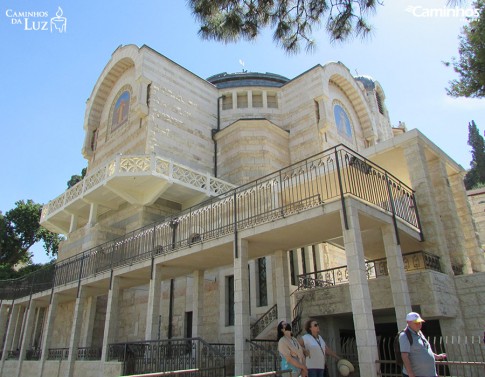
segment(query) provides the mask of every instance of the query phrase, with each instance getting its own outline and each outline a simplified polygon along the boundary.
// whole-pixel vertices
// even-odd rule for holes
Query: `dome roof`
[[[281,87],[290,80],[283,76],[271,73],[246,72],[232,73],[229,74],[225,72],[224,73],[216,74],[206,79],[218,88],[230,88],[252,86],[277,87]]]
[[[365,89],[370,90],[374,90],[375,88],[375,81],[372,77],[368,76],[356,76],[355,79],[360,82],[364,85]]]

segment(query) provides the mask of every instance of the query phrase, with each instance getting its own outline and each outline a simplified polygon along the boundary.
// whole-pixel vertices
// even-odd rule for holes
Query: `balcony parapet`
[[[335,268],[327,269],[304,274],[298,276],[298,290],[304,290],[325,287],[329,287],[342,284],[349,283],[348,274],[348,266],[341,266]],[[439,257],[424,251],[408,253],[403,255],[404,268],[406,272],[421,270],[432,270],[442,272]],[[367,279],[373,279],[382,276],[388,276],[387,261],[385,257],[380,259],[372,260],[366,262]]]
[[[77,200],[82,199],[88,194],[96,189],[105,185],[109,181],[116,177],[135,177],[152,176],[160,178],[172,183],[177,183],[204,193],[209,197],[217,196],[236,187],[236,186],[222,180],[216,178],[207,173],[202,173],[183,165],[170,160],[164,159],[154,154],[148,155],[119,155],[102,167],[87,176],[81,181],[45,205],[43,208],[41,216],[41,223],[57,212]]]

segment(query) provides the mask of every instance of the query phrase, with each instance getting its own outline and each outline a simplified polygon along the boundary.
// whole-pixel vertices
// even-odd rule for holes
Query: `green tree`
[[[453,97],[466,97],[481,98],[485,97],[485,0],[478,0],[473,3],[474,7],[479,13],[479,17],[469,18],[468,25],[464,26],[461,34],[459,38],[459,59],[453,58],[451,63],[447,62],[446,65],[452,65],[454,70],[460,77],[449,82],[449,88],[447,88],[447,94]]]
[[[472,148],[471,155],[472,153],[472,160],[470,164],[470,169],[467,173],[464,180],[466,190],[472,189],[485,184],[485,145],[484,138],[480,134],[477,126],[474,121],[471,121],[468,126],[469,134],[468,139],[468,143]]]
[[[254,40],[261,32],[265,28],[269,26],[274,29],[273,40],[288,53],[296,53],[300,51],[300,42],[305,41],[307,50],[311,50],[314,46],[314,42],[311,36],[313,28],[319,26],[325,20],[325,27],[332,41],[342,41],[354,36],[364,37],[370,32],[371,28],[366,19],[368,15],[375,12],[377,6],[382,4],[382,0],[256,0],[189,0],[188,4],[194,15],[201,25],[199,33],[203,38],[226,42],[234,42],[241,39]]]
[[[59,244],[63,238],[59,235],[51,232],[39,225],[40,220],[42,205],[35,203],[31,200],[24,201],[22,200],[15,203],[16,207],[8,211],[4,215],[0,213],[0,265],[8,266],[12,267],[21,262],[29,264],[32,256],[28,249],[37,242],[43,241],[43,245],[47,255],[57,256]]]
[[[83,168],[81,174],[82,175],[73,175],[67,183],[67,187],[68,189],[72,187],[82,180],[85,176],[86,174],[87,168]]]

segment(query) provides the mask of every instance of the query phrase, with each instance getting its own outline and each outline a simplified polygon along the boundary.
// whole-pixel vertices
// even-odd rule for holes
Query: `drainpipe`
[[[224,97],[225,96],[221,96],[217,98],[217,127],[216,129],[212,129],[212,139],[214,143],[214,176],[216,179],[218,175],[217,170],[217,141],[215,140],[215,136],[220,130],[220,109],[221,105],[220,102]]]

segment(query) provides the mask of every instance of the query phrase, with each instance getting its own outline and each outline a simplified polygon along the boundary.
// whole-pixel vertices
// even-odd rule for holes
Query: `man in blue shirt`
[[[435,360],[442,360],[446,358],[446,354],[440,354],[438,355],[433,352],[429,343],[425,338],[421,330],[423,321],[425,322],[417,312],[409,312],[406,317],[407,325],[413,340],[411,345],[405,332],[401,332],[399,339],[400,348],[403,362],[403,377],[437,377]]]

